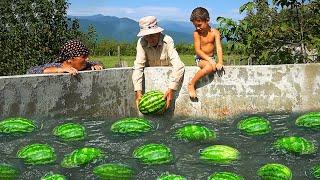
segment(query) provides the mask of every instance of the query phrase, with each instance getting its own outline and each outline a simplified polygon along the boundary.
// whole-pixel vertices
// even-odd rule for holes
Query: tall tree
[[[229,46],[231,50],[242,54],[244,59],[249,59],[255,64],[274,64],[307,62],[309,60],[306,52],[309,49],[313,50],[318,49],[318,55],[319,53],[319,31],[317,27],[319,27],[319,0],[302,1],[292,0],[274,0],[272,5],[269,4],[267,0],[252,0],[240,7],[240,13],[246,13],[245,19],[238,21],[221,17],[217,19],[220,24],[220,29],[223,35],[228,41]]]
[[[3,51],[0,54],[0,75],[7,75],[24,74],[28,68],[32,66],[54,61],[54,56],[65,41],[72,38],[78,38],[79,34],[71,33],[71,29],[75,32],[79,32],[78,27],[72,28],[68,26],[67,12],[68,4],[66,0],[2,0],[0,3],[0,49]]]

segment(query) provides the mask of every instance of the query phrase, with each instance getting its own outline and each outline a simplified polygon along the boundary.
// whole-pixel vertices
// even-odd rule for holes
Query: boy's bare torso
[[[200,38],[200,49],[206,54],[211,57],[213,57],[214,53],[215,38],[217,31],[218,30],[213,29],[209,29],[211,30],[206,33],[201,33],[197,32],[196,30],[196,33],[198,33]]]

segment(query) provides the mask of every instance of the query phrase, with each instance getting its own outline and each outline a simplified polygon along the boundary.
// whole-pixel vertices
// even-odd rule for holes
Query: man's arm
[[[170,75],[170,80],[169,89],[176,90],[181,82],[182,82],[182,78],[184,74],[185,69],[185,65],[184,64],[181,60],[174,46],[174,43],[172,39],[170,38],[171,39],[167,42],[168,48],[168,55],[170,59],[170,62],[172,66],[172,72]]]
[[[141,39],[139,39],[137,45],[136,50],[137,50],[136,54],[136,58],[134,62],[132,78],[133,86],[134,84],[135,97],[137,105],[138,105],[142,96],[142,83],[144,71],[145,64],[146,58],[144,49],[142,47],[141,43]]]
[[[168,89],[165,93],[164,97],[166,100],[166,108],[170,108],[169,107],[174,96],[174,90],[178,90],[177,89],[179,85],[182,81],[182,78],[184,74],[185,68],[184,69],[184,64],[181,60],[174,46],[174,43],[171,37],[167,43],[168,47],[168,55],[170,59],[170,62],[172,66],[172,72],[170,75],[170,83]]]

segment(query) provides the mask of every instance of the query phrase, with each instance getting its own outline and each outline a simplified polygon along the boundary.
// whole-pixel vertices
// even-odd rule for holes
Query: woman
[[[81,42],[77,40],[69,40],[61,48],[58,61],[54,63],[49,63],[42,65],[30,68],[27,72],[27,74],[58,73],[68,73],[74,75],[75,75],[79,72],[77,71],[86,70],[102,70],[103,68],[102,64],[97,62],[92,62],[88,61],[89,51],[85,45]]]

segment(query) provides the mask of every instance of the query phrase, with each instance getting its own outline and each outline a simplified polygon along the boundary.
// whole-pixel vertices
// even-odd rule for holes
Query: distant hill
[[[72,19],[76,19],[75,18],[79,19],[81,31],[86,32],[90,24],[94,26],[96,30],[98,35],[98,39],[106,38],[124,42],[132,42],[138,39],[137,35],[139,31],[139,26],[137,21],[127,18],[120,18],[112,16],[106,16],[99,14],[98,15],[88,16],[68,16]],[[165,29],[165,33],[169,35],[174,39],[175,43],[183,42],[186,43],[193,43],[192,37],[192,33],[194,30],[192,23],[188,22],[164,21],[160,21],[158,25]]]

